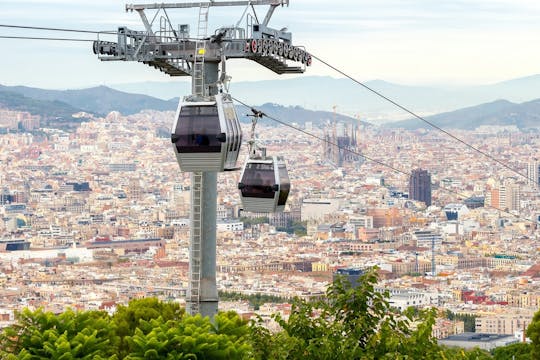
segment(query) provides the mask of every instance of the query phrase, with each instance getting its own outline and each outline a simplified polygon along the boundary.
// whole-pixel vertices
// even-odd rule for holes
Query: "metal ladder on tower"
[[[201,269],[202,247],[202,220],[203,215],[202,211],[203,191],[203,172],[195,172],[191,174],[192,186],[192,204],[191,209],[192,223],[190,249],[190,259],[189,290],[187,306],[188,306],[188,312],[192,315],[199,313],[199,306],[201,298]],[[203,4],[199,10],[199,17],[197,37],[193,67],[193,79],[192,94],[198,96],[205,96],[204,73],[204,60],[206,49],[206,42],[204,39],[207,33],[209,4]]]
[[[198,27],[193,68],[193,87],[192,91],[194,95],[205,96],[204,75],[204,63],[206,48],[206,40],[208,24],[209,2],[201,5],[199,12]]]
[[[201,250],[202,234],[202,193],[203,181],[201,172],[196,172],[192,174],[192,198],[191,215],[193,220],[192,223],[190,247],[190,258],[191,264],[190,268],[189,299],[189,313],[193,315],[199,312],[201,280],[201,258],[202,254]]]

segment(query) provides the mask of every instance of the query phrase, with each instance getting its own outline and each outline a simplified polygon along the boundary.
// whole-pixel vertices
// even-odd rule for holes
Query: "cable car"
[[[185,172],[219,172],[235,169],[242,139],[242,134],[240,126],[232,100],[229,94],[220,93],[206,98],[190,96],[183,98],[179,103],[171,133],[171,140],[181,170]]]
[[[244,211],[255,212],[279,212],[283,211],[290,191],[290,182],[287,169],[283,157],[277,156],[268,157],[264,155],[259,157],[250,157],[245,164],[243,169],[238,187],[239,188]]]

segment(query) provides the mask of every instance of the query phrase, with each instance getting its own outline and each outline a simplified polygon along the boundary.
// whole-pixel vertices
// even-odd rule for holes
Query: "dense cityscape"
[[[330,116],[324,125],[294,124],[308,133],[327,139],[329,143],[279,126],[260,126],[258,132],[268,152],[285,156],[292,187],[285,212],[272,214],[243,213],[237,187],[239,172],[220,173],[218,181],[218,286],[222,299],[231,294],[278,296],[285,303],[295,297],[314,299],[322,296],[335,274],[344,274],[353,279],[369,267],[378,266],[380,291],[389,290],[391,304],[399,309],[433,307],[462,316],[475,316],[472,325],[456,318],[439,317],[432,333],[439,339],[469,331],[502,335],[507,344],[525,339],[524,331],[540,305],[540,268],[537,264],[539,204],[537,147],[540,142],[539,133],[500,126],[467,131],[456,130],[453,134],[506,163],[516,171],[500,167],[436,131],[395,129],[337,123]],[[132,299],[150,297],[183,302],[187,288],[190,184],[189,175],[179,171],[165,130],[170,126],[171,112],[144,111],[127,117],[115,111],[103,118],[90,116],[73,132],[43,128],[41,132],[29,131],[40,128],[40,118],[27,113],[5,110],[0,112],[0,294],[0,326],[8,326],[14,322],[14,313],[25,307],[60,312],[67,308],[113,310]],[[246,301],[220,301],[220,310],[233,309],[247,319],[257,314],[264,317],[279,311],[286,316],[291,307],[276,302],[255,308]]]
[[[6,49],[0,65],[0,359],[88,359],[337,360],[346,359],[513,360],[540,359],[540,213],[539,48],[534,47],[540,16],[540,3],[528,1],[461,1],[425,2],[241,0],[123,4],[102,0],[93,3],[39,0],[5,0],[0,7],[0,39]]]

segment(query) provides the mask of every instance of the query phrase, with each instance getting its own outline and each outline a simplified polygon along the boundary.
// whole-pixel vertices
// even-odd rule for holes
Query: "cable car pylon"
[[[101,61],[137,61],[153,67],[171,76],[192,76],[192,95],[184,97],[180,101],[171,132],[171,140],[181,171],[191,172],[191,197],[189,261],[189,276],[186,300],[186,310],[191,314],[213,317],[218,312],[218,295],[216,279],[216,238],[217,172],[235,170],[242,136],[231,96],[223,90],[227,77],[224,70],[226,59],[248,59],[259,63],[277,74],[302,73],[311,65],[312,56],[301,47],[292,45],[292,34],[284,28],[280,30],[269,27],[268,23],[277,7],[289,4],[289,0],[274,0],[218,1],[213,0],[200,2],[139,4],[126,4],[126,11],[136,11],[141,17],[145,30],[138,31],[119,26],[117,43],[98,39],[93,45],[93,50]],[[238,25],[222,27],[207,37],[209,8],[220,6],[238,6],[251,7],[254,14],[245,16],[246,21],[245,28]],[[173,8],[199,8],[196,39],[190,38],[188,25],[173,26],[166,11]],[[273,157],[270,164],[274,169],[274,182],[272,186],[272,209],[278,210],[283,207],[289,190],[288,181],[279,183],[279,174],[284,170],[277,157]],[[264,21],[259,22],[255,9],[259,5],[269,5]],[[160,12],[159,31],[151,29]],[[145,14],[147,10],[156,11],[150,22]],[[219,73],[220,61],[224,67],[220,78]],[[247,171],[247,161],[243,173]]]
[[[217,197],[217,172],[202,172],[191,172],[191,191],[190,232],[188,286],[186,297],[186,311],[192,315],[199,313],[212,316],[218,312],[218,298],[215,272],[207,272],[207,263],[216,264],[216,229],[211,227],[211,223],[217,220],[206,218],[215,214],[215,209],[211,208],[211,203],[204,201],[207,194],[211,197]],[[206,43],[203,39],[207,36],[208,13],[208,5],[201,5],[199,12],[198,31],[193,65],[192,92],[194,96],[205,97],[204,73],[205,69],[204,58]],[[211,231],[203,236],[203,230]],[[205,203],[210,207],[205,209]],[[204,280],[204,289],[202,284]]]

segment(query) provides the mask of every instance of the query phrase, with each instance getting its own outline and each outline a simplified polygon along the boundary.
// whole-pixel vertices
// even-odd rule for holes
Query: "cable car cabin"
[[[171,133],[171,138],[176,156],[181,170],[185,172],[218,172],[235,169],[242,139],[242,132],[231,97],[227,94],[216,94],[218,95],[203,98],[187,97],[180,101]]]
[[[282,157],[271,156],[273,157],[250,158],[245,164],[238,187],[239,188],[244,211],[255,212],[279,212],[283,211],[290,191],[290,182],[286,166]]]

